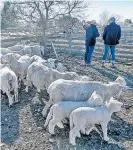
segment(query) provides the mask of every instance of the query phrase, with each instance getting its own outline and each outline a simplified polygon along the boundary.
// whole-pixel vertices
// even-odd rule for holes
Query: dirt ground
[[[92,131],[89,136],[84,135],[76,140],[77,144],[76,147],[72,147],[69,143],[69,125],[65,124],[65,129],[60,129],[56,126],[56,136],[52,137],[50,135],[43,127],[46,118],[43,118],[41,113],[43,108],[45,105],[45,101],[48,101],[49,97],[46,91],[42,91],[40,95],[36,94],[36,89],[33,87],[27,94],[24,90],[24,85],[19,90],[19,97],[20,103],[11,108],[8,107],[8,102],[5,96],[2,97],[1,108],[1,141],[2,139],[1,148],[3,150],[71,150],[75,150],[73,149],[82,150],[133,150],[133,91],[129,90],[123,92],[120,98],[120,102],[121,101],[128,106],[122,109],[122,111],[113,115],[111,121],[108,126],[108,133],[110,140],[108,143],[103,141],[101,129],[98,125],[97,131]],[[68,54],[66,55],[60,54],[59,57],[60,61],[67,67],[69,71],[75,71],[82,75],[87,75],[91,76],[93,80],[96,80],[104,82],[113,81],[116,77],[120,75],[124,76],[127,82],[127,85],[133,88],[133,65],[118,64],[116,69],[111,68],[109,63],[106,64],[106,68],[101,67],[100,61],[93,61],[91,66],[84,65],[84,61],[78,57],[72,57]],[[55,141],[51,144],[50,139]]]

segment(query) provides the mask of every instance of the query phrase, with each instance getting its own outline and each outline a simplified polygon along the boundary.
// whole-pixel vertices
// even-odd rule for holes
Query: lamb
[[[45,117],[47,111],[50,106],[51,105],[59,101],[65,100],[80,101],[86,101],[90,95],[91,95],[93,91],[95,91],[102,96],[103,100],[109,99],[113,96],[117,98],[119,98],[120,95],[122,90],[125,89],[129,88],[128,87],[120,85],[119,83],[111,83],[107,84],[99,82],[93,81],[78,81],[66,80],[60,79],[55,81],[49,86],[47,91],[50,97],[50,100],[46,103],[44,115]]]
[[[80,134],[79,136],[80,129],[81,131],[85,126],[89,124],[90,125],[90,129],[89,129],[87,134],[89,135],[89,134],[93,128],[95,124],[100,124],[102,128],[104,139],[105,141],[109,141],[109,139],[107,135],[107,126],[109,122],[111,119],[111,115],[115,112],[117,112],[121,110],[121,105],[122,107],[123,103],[116,100],[115,101],[113,97],[112,96],[108,103],[104,106],[92,108],[93,107],[81,107],[74,110],[70,115],[70,127],[69,140],[72,145],[76,145],[75,139],[77,135],[79,138]],[[80,121],[79,119],[80,117]]]
[[[49,132],[52,134],[54,134],[54,129],[56,125],[57,125],[62,128],[63,128],[62,120],[66,118],[69,118],[71,112],[75,109],[79,107],[83,107],[88,106],[93,107],[103,105],[103,101],[100,95],[96,94],[96,91],[94,91],[91,96],[88,100],[88,101],[83,102],[79,102],[65,101],[58,102],[51,107],[50,110],[50,111],[46,119],[46,121],[44,126],[45,128],[48,124],[49,122]]]
[[[49,85],[54,81],[61,78],[64,79],[68,80],[73,79],[79,78],[78,77],[78,76],[75,72],[71,72],[61,73],[58,71],[54,69],[46,67],[40,63],[36,62],[35,62],[31,64],[28,69],[27,74],[26,81],[27,79],[26,92],[28,92],[28,86],[30,85],[31,81],[35,87],[36,87],[38,92],[40,92],[41,88],[43,90],[46,88],[47,91]]]
[[[44,55],[44,47],[39,45],[30,46],[26,45],[22,47],[24,48],[19,51],[11,51],[11,52],[20,54],[21,55],[26,55],[26,54],[30,56],[30,57],[34,55],[37,55],[41,57]]]
[[[15,55],[9,55],[7,54],[5,58],[5,61],[9,63],[7,64],[9,64],[11,68],[19,78],[20,81],[24,79],[27,73],[28,65],[29,67],[29,62],[25,60],[25,61],[18,60],[13,56]]]
[[[14,72],[7,67],[5,67],[1,69],[0,72],[0,80],[1,78],[0,83],[1,81],[0,86],[1,84],[0,88],[3,92],[7,94],[9,101],[9,107],[10,107],[14,104],[14,100],[16,104],[18,101],[18,86],[17,77]],[[15,100],[13,99],[13,95],[11,95],[12,90],[14,92]]]

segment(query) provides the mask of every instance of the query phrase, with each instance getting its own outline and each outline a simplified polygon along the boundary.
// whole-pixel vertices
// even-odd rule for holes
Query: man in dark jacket
[[[86,39],[85,44],[86,48],[85,57],[85,61],[87,64],[91,64],[91,60],[94,49],[94,48],[96,41],[96,37],[99,37],[98,29],[97,28],[95,24],[96,24],[96,21],[94,20],[90,22],[87,22],[87,24],[83,24],[83,28],[85,29],[86,33]],[[85,23],[84,21],[83,23]]]
[[[111,50],[112,60],[112,67],[115,68],[115,49],[117,44],[119,44],[119,42],[121,35],[121,27],[115,23],[115,19],[116,18],[112,17],[109,19],[109,23],[111,23],[105,27],[103,35],[104,45],[105,43],[105,49],[102,62],[102,64],[103,68],[108,54],[109,50]]]

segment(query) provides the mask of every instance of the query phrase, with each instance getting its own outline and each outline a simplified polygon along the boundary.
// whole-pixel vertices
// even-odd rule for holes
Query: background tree
[[[100,15],[100,24],[102,27],[106,25],[107,25],[108,21],[110,16],[109,17],[109,12],[106,10],[104,10]]]
[[[11,2],[8,1],[4,2],[4,5],[1,12],[1,27],[2,29],[13,26],[16,24],[17,24],[17,18],[16,14],[15,5],[10,3]]]
[[[47,33],[48,30],[50,30],[50,24],[54,24],[54,21],[64,16],[83,18],[84,14],[83,12],[85,12],[88,7],[89,7],[90,3],[83,1],[79,0],[67,1],[57,1],[55,0],[51,1],[41,0],[35,1],[31,0],[33,1],[27,1],[19,3],[17,2],[12,2],[15,4],[16,8],[19,12],[18,14],[17,12],[17,17],[19,17],[19,19],[24,20],[28,23],[32,23],[33,26],[40,29],[40,32],[43,45],[46,45],[47,37],[46,33]],[[73,20],[74,19],[70,20],[73,21]]]

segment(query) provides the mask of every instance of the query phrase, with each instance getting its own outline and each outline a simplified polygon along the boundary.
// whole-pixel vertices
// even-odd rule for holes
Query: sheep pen
[[[46,104],[49,100],[49,96],[45,90],[41,91],[38,95],[34,86],[30,87],[27,94],[25,90],[25,85],[22,85],[18,90],[18,98],[20,103],[16,104],[11,108],[8,107],[8,98],[4,95],[0,95],[2,96],[1,101],[1,141],[0,146],[2,150],[71,150],[75,149],[69,142],[69,132],[70,130],[69,125],[64,123],[64,129],[62,129],[55,127],[56,134],[53,136],[50,135],[47,129],[44,128],[44,124],[46,120],[42,115],[42,111]],[[122,92],[119,101],[124,103],[124,106],[120,112],[113,114],[112,119],[108,126],[108,135],[111,141],[105,142],[102,138],[102,134],[101,127],[97,126],[96,130],[92,131],[89,136],[81,134],[81,138],[76,139],[76,150],[108,150],[133,150],[133,90],[126,90]],[[111,68],[109,63],[106,64],[106,68],[101,68],[101,59],[93,57],[92,66],[85,65],[83,57],[75,55],[73,53],[65,53],[65,49],[63,53],[58,51],[57,50],[58,58],[62,64],[63,63],[67,69],[67,71],[75,72],[80,75],[92,77],[91,78],[92,81],[99,81],[105,83],[113,81],[119,76],[123,76],[126,80],[127,86],[133,88],[133,63],[117,63],[117,68]],[[47,51],[45,51],[43,59],[47,60],[49,58],[55,58],[54,51],[50,49]],[[12,46],[15,43],[11,43],[10,39],[3,41],[4,37],[2,34],[2,47]],[[120,49],[124,49],[126,52],[126,45],[120,43]],[[103,52],[104,47],[96,46],[99,50]],[[133,48],[133,44],[130,50],[131,52]],[[3,46],[7,44],[9,46]]]
[[[48,150],[49,149],[68,150],[72,147],[69,143],[69,128],[66,124],[64,129],[60,129],[56,126],[56,136],[51,138],[54,139],[54,143],[49,142],[50,135],[43,127],[45,120],[42,116],[42,111],[45,105],[45,101],[49,101],[49,97],[46,92],[42,92],[37,99],[35,93],[35,88],[29,89],[29,93],[26,93],[23,86],[19,91],[19,97],[20,103],[15,105],[15,107],[8,109],[7,101],[3,100],[1,102],[1,111],[2,115],[1,115],[2,139],[2,143],[6,143],[2,147],[2,149],[44,149]],[[128,105],[124,108],[117,115],[113,115],[113,120],[110,122],[108,131],[109,137],[113,140],[108,143],[104,142],[101,137],[101,133],[98,134],[95,130],[90,133],[90,136],[82,135],[83,138],[77,139],[77,148],[81,150],[88,149],[104,149],[108,148],[115,149],[122,149],[126,148],[131,150],[133,146],[132,138],[133,140],[133,117],[132,119],[133,111],[132,107],[133,93],[130,89],[127,91],[122,93],[120,97],[120,101]],[[67,67],[69,71],[75,71],[82,75],[90,75],[93,80],[103,81],[104,82],[113,81],[116,77],[120,75],[124,75],[128,85],[133,88],[133,71],[132,66],[128,66],[120,64],[118,64],[118,69],[112,69],[108,66],[104,71],[98,62],[93,62],[94,64],[91,68],[82,64],[83,60],[79,60],[78,58],[73,59],[70,55],[66,55],[60,54],[59,57],[62,61]]]

